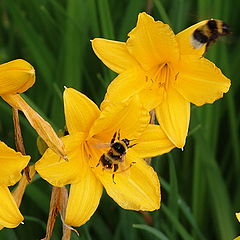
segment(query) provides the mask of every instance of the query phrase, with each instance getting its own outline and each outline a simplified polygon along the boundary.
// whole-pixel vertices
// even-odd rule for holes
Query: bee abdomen
[[[197,29],[196,29],[193,34],[193,38],[199,42],[205,44],[203,43],[207,43],[209,39],[208,38],[205,34],[203,34],[201,30]]]
[[[111,151],[108,152],[110,153],[108,153],[110,158],[115,159],[113,160],[118,160],[120,156],[119,154],[115,154]]]
[[[111,168],[112,167],[112,163],[111,159],[110,159],[104,154],[103,154],[100,159],[101,162],[103,166],[108,167],[106,168]]]

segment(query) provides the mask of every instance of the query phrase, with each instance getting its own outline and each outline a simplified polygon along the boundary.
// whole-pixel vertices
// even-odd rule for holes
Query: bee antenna
[[[137,144],[136,142],[135,144],[133,144],[127,147],[130,148],[131,148]]]

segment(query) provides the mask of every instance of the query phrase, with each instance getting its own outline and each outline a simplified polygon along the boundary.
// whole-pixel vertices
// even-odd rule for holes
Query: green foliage
[[[172,1],[160,0],[120,0],[3,0],[0,6],[0,63],[17,58],[24,58],[36,68],[37,82],[24,96],[28,103],[53,125],[56,130],[64,128],[63,104],[62,99],[63,86],[73,87],[84,93],[98,104],[102,101],[108,84],[116,76],[99,61],[92,51],[90,40],[96,37],[125,41],[128,33],[134,26],[139,12],[149,10],[154,17],[167,23],[177,32],[200,20],[208,18],[220,18],[231,26],[232,34],[210,48],[207,55],[232,81],[231,91],[223,98],[212,105],[207,105],[200,108],[192,106],[190,132],[184,151],[174,150],[169,154],[156,158],[152,162],[161,179],[162,187],[162,205],[160,210],[150,214],[151,226],[147,224],[144,214],[120,209],[113,201],[104,195],[97,211],[87,224],[76,230],[80,232],[79,238],[73,231],[71,239],[89,240],[94,239],[115,240],[122,239],[141,240],[163,239],[203,240],[210,239],[229,240],[240,234],[240,228],[234,214],[240,210],[240,182],[239,107],[239,82],[240,47],[238,39],[240,30],[239,25],[240,2],[231,0],[227,1],[221,0],[176,0]],[[0,232],[0,239],[40,239],[45,235],[51,189],[49,185],[38,177],[33,183],[28,186],[20,209],[25,217],[25,224],[15,229],[5,229]],[[11,109],[1,100],[0,139],[9,145],[14,146],[13,125],[11,121]],[[22,115],[21,122],[26,152],[31,155],[33,163],[40,157],[36,147],[36,134]],[[53,240],[61,239],[62,227],[59,218],[54,229]]]

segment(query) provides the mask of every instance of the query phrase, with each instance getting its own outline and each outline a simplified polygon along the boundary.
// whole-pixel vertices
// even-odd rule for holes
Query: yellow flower
[[[66,149],[69,161],[64,161],[57,156],[51,149],[47,149],[41,159],[36,163],[35,167],[39,174],[52,185],[60,187],[67,184],[71,184],[70,194],[67,207],[65,223],[74,226],[79,226],[85,223],[91,216],[97,208],[102,192],[103,185],[109,196],[113,198],[120,206],[126,209],[152,211],[160,208],[160,187],[158,177],[151,166],[147,165],[143,158],[154,156],[170,151],[174,146],[165,135],[158,125],[149,125],[149,114],[142,105],[138,97],[132,97],[129,101],[122,104],[109,104],[101,112],[93,102],[84,95],[74,89],[68,88],[64,92],[64,104],[66,123],[69,134],[62,138]],[[119,163],[119,168],[115,173],[113,181],[113,169],[103,169],[103,165],[100,161],[101,156],[109,151],[110,147],[105,145],[110,142],[116,132],[120,132],[120,139],[126,139],[130,140],[130,145],[135,144],[134,146],[128,149],[123,162]]]
[[[240,212],[235,214],[238,221],[240,222]],[[240,240],[240,236],[239,236],[235,238],[233,239],[235,240]]]
[[[216,99],[220,98],[229,90],[230,82],[212,62],[202,57],[206,46],[196,49],[191,46],[190,38],[195,29],[206,23],[208,21],[203,21],[175,35],[169,26],[159,21],[155,21],[152,17],[145,13],[140,13],[138,17],[137,26],[128,34],[129,38],[126,42],[121,42],[108,40],[97,38],[92,41],[93,50],[100,59],[111,69],[119,74],[112,82],[108,88],[103,107],[115,99],[117,101],[124,101],[134,94],[139,94],[146,108],[150,110],[155,108],[158,121],[166,134],[175,145],[181,149],[184,145],[188,130],[190,115],[190,102],[199,106],[208,103],[213,103]]]
[[[21,93],[25,91],[33,85],[35,81],[35,73],[34,69],[29,63],[24,60],[20,59],[17,59],[0,65],[0,95],[12,94]]]
[[[24,156],[20,153],[15,151],[7,146],[7,145],[0,141],[0,160],[1,164],[0,171],[0,197],[1,201],[0,208],[0,225],[8,228],[12,228],[16,227],[23,221],[23,217],[20,212],[15,201],[8,188],[8,186],[13,185],[20,180],[21,176],[21,172],[28,163],[30,159],[30,156]]]
[[[22,111],[25,115],[31,125],[50,147],[63,158],[67,158],[66,157],[63,144],[61,140],[57,136],[50,124],[47,122],[26,103],[18,93],[22,93],[32,86],[35,81],[35,71],[33,67],[26,61],[21,59],[17,59],[0,65],[0,96],[10,105],[14,108]]]
[[[240,222],[240,212],[235,214],[237,215],[236,216],[239,222]]]

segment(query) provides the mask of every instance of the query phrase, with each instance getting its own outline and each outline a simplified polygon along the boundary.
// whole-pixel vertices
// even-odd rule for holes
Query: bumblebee
[[[122,167],[125,166],[124,161],[127,150],[128,149],[136,145],[137,144],[134,144],[130,145],[130,141],[133,141],[125,138],[123,139],[120,138],[120,133],[119,131],[114,133],[113,137],[108,145],[110,148],[108,151],[101,156],[99,161],[97,165],[96,166],[97,168],[100,164],[103,166],[103,170],[107,169],[108,170],[112,170],[113,172],[112,177],[113,183],[117,184],[114,182],[114,177],[116,173],[119,168],[119,164],[122,163]],[[132,162],[129,166],[122,169],[118,173],[124,172],[125,171],[129,169],[136,162]]]
[[[215,42],[218,38],[226,35],[230,33],[229,26],[224,22],[220,20],[214,19],[212,19],[207,22],[207,23],[200,27],[195,30],[191,36],[191,37],[190,41],[192,46],[194,49],[198,49],[202,47],[205,43],[206,45],[206,50],[208,49],[209,45]]]

